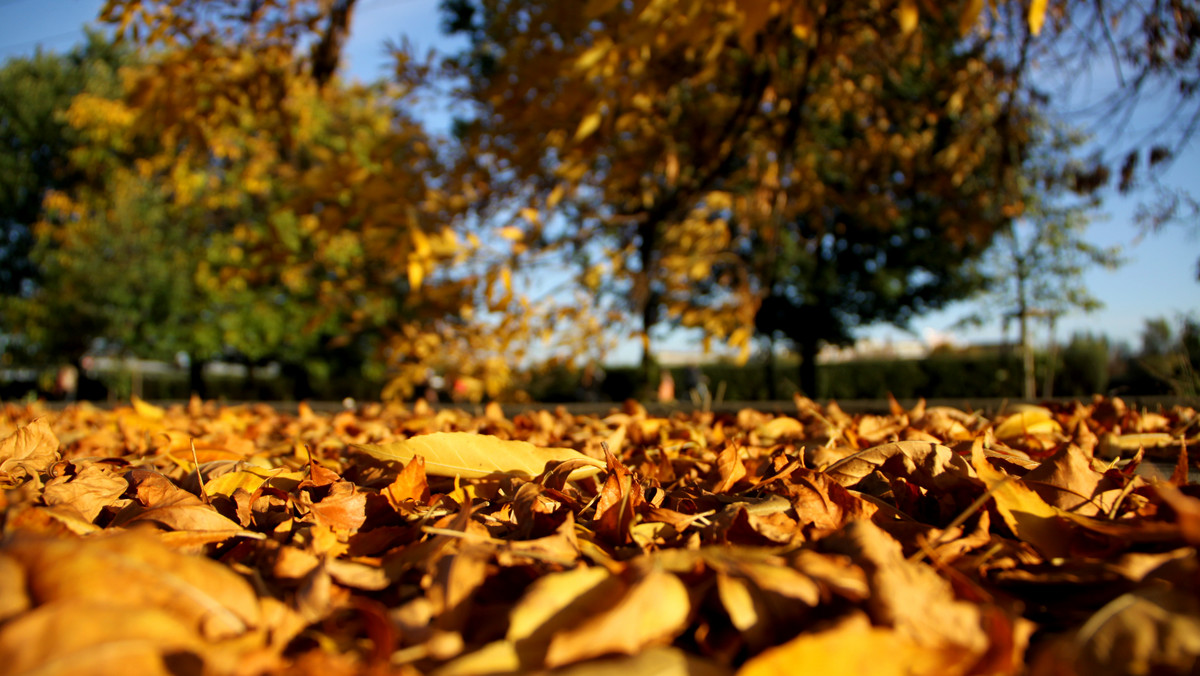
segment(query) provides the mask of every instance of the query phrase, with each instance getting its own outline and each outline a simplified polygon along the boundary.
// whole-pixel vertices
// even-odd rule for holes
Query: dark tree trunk
[[[314,393],[309,376],[308,370],[303,363],[293,362],[286,362],[282,364],[281,372],[285,379],[291,381],[292,395],[294,399],[301,401],[313,398]]]
[[[767,392],[768,399],[773,401],[778,399],[777,376],[777,365],[774,351],[775,347],[775,342],[773,333],[768,333],[767,340],[768,338],[767,353],[765,363],[765,372]]]
[[[207,399],[208,395],[207,389],[203,374],[204,367],[207,362],[206,360],[199,359],[193,356],[189,362],[189,388],[192,394],[202,399]]]
[[[817,382],[817,366],[816,361],[819,348],[819,341],[815,339],[802,339],[797,345],[800,357],[799,372],[799,384],[802,394],[813,399],[818,399]]]

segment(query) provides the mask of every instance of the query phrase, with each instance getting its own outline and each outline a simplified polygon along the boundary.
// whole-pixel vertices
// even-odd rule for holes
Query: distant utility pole
[[[1047,320],[1051,333],[1051,340],[1053,340],[1053,332],[1057,317],[1062,312],[1030,307],[1023,302],[1024,294],[1018,294],[1022,301],[1017,309],[1005,315],[1005,333],[1007,333],[1007,324],[1009,320],[1017,319],[1019,328],[1019,341],[1022,359],[1023,382],[1022,395],[1024,399],[1031,400],[1035,398],[1037,389],[1035,367],[1034,350],[1030,325],[1030,320],[1037,318],[1043,318]],[[1051,375],[1048,375],[1044,390],[1044,396],[1049,397],[1052,390]]]

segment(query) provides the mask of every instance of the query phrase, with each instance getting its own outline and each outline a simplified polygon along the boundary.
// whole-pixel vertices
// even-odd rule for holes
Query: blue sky
[[[1097,270],[1088,274],[1084,283],[1105,303],[1105,309],[1086,315],[1071,315],[1060,320],[1058,334],[1063,340],[1075,332],[1089,331],[1138,346],[1140,332],[1147,318],[1162,317],[1173,319],[1185,313],[1200,315],[1200,284],[1196,279],[1196,265],[1200,255],[1200,225],[1175,226],[1143,237],[1132,221],[1137,202],[1147,196],[1121,197],[1109,195],[1104,202],[1103,217],[1089,228],[1089,238],[1099,246],[1123,246],[1128,263],[1114,272]],[[388,74],[388,62],[384,42],[407,37],[419,52],[452,44],[439,31],[438,0],[360,0],[347,50],[349,72],[355,77],[366,80]],[[103,4],[103,0],[0,0],[0,58],[32,53],[39,46],[47,50],[65,51],[82,38],[83,26],[92,21]],[[1200,194],[1200,140],[1194,138],[1165,177],[1165,183]],[[929,331],[946,332],[958,318],[974,309],[966,305],[916,319],[910,327],[917,338]],[[955,334],[962,341],[997,341],[1003,336],[998,322],[978,330]],[[915,336],[885,326],[863,330],[859,334],[885,340],[909,340]],[[434,129],[445,129],[445,114],[425,111]],[[628,361],[638,354],[636,347],[624,346],[615,357]],[[687,338],[679,334],[668,341],[672,348],[686,348]],[[1110,138],[1099,136],[1099,142],[1112,142]],[[1138,119],[1129,133],[1138,129]]]

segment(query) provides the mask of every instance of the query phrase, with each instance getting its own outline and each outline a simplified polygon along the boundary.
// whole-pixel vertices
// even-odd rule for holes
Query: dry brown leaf
[[[315,523],[343,533],[351,533],[358,530],[366,520],[366,495],[357,488],[352,482],[339,481],[330,485],[327,492],[318,500],[314,502],[309,491],[301,491],[298,503],[309,510]]]
[[[559,462],[571,459],[585,459],[591,467],[580,469],[572,473],[573,480],[595,475],[604,468],[604,464],[571,449],[561,448],[542,448],[520,440],[504,440],[489,436],[456,432],[438,432],[388,444],[351,444],[355,448],[381,460],[407,463],[418,454],[426,459],[426,472],[433,475],[466,478],[476,478],[499,474],[528,477],[536,476],[544,471],[548,462]]]
[[[1065,524],[1059,517],[1059,512],[1019,479],[996,470],[984,456],[981,449],[976,447],[972,455],[972,465],[994,499],[998,511],[1004,522],[1018,538],[1035,546],[1047,557],[1060,557],[1068,554],[1070,541]]]
[[[719,482],[712,488],[714,493],[722,493],[729,492],[735,484],[746,476],[747,471],[739,456],[739,447],[735,444],[729,444],[718,454],[717,463],[717,468],[720,478]]]
[[[126,507],[114,519],[113,526],[126,526],[138,522],[155,523],[174,530],[226,532],[232,535],[242,531],[239,524],[225,517],[196,496],[178,487],[163,475],[145,470],[132,470],[129,475],[129,481],[136,486],[136,497],[139,503]]]
[[[872,447],[841,458],[824,469],[825,473],[844,486],[851,486],[874,471],[892,456],[902,454],[910,458],[915,466],[920,468],[925,476],[929,477],[934,487],[944,480],[954,484],[974,474],[968,463],[946,446],[925,441],[898,441]]]
[[[11,621],[0,628],[0,664],[4,664],[4,673],[14,676],[77,676],[119,674],[136,674],[150,676],[173,676],[180,673],[201,673],[205,652],[211,650],[195,632],[173,615],[157,608],[107,605],[85,600],[67,598],[43,605]]]
[[[425,469],[425,460],[423,456],[416,456],[404,466],[403,470],[397,474],[395,478],[383,491],[389,502],[393,507],[398,509],[407,501],[411,501],[415,504],[426,504],[431,496]]]
[[[685,628],[690,611],[690,602],[687,588],[675,575],[658,569],[653,569],[621,592],[612,605],[589,616],[583,623],[573,627],[562,627],[551,636],[545,659],[546,666],[555,667],[611,653],[634,654],[650,646],[669,642]]]
[[[1120,487],[1105,475],[1093,469],[1091,456],[1074,444],[1068,444],[1023,477],[1023,481],[1049,504],[1061,509],[1087,516],[1094,516],[1107,512],[1120,492]]]
[[[810,633],[803,633],[783,645],[769,649],[752,658],[738,670],[737,676],[790,676],[794,674],[844,674],[858,676],[938,676],[963,673],[962,656],[953,647],[921,646],[912,638],[896,630],[872,625],[869,619],[861,613],[854,613],[827,629]]]
[[[125,533],[115,536],[94,538],[84,541],[55,539],[17,541],[6,548],[7,553],[24,566],[32,599],[39,605],[57,601],[90,603],[121,608],[155,608],[172,615],[204,637],[218,639],[242,635],[259,624],[260,612],[256,595],[247,582],[227,567],[203,558],[185,555],[166,549],[151,536],[133,533]]]
[[[37,418],[0,441],[0,487],[12,487],[31,477],[35,477],[46,470],[61,457],[58,451],[59,442],[45,418]]]
[[[60,506],[73,508],[86,521],[94,521],[102,509],[114,503],[129,487],[125,478],[115,473],[111,468],[99,463],[89,463],[84,465],[71,477],[58,477],[49,481],[43,492],[43,500],[49,506]]]
[[[641,675],[662,676],[730,676],[732,671],[714,662],[703,660],[678,649],[669,647],[653,647],[633,655],[593,660],[546,672],[547,676],[625,676]]]
[[[759,445],[770,445],[778,443],[784,440],[797,438],[804,432],[804,426],[799,420],[785,416],[781,416],[757,426],[754,430]]]
[[[869,521],[853,521],[843,531],[822,541],[822,547],[848,556],[866,571],[872,593],[865,603],[874,624],[890,627],[922,650],[912,656],[916,666],[926,659],[933,659],[942,673],[964,673],[988,650],[989,638],[982,625],[983,618],[979,606],[958,599],[951,584],[931,566],[906,560],[900,543]],[[887,641],[887,637],[875,637]]]

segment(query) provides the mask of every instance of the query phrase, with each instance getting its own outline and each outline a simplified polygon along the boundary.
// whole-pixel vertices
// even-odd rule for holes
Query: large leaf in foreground
[[[382,445],[352,444],[353,447],[381,460],[407,463],[417,456],[424,457],[427,474],[447,477],[476,478],[497,474],[532,477],[542,473],[548,462],[575,462],[581,466],[571,472],[570,479],[578,479],[596,475],[606,464],[568,448],[543,448],[524,441],[508,440],[478,434],[449,432],[423,435],[405,440]]]

